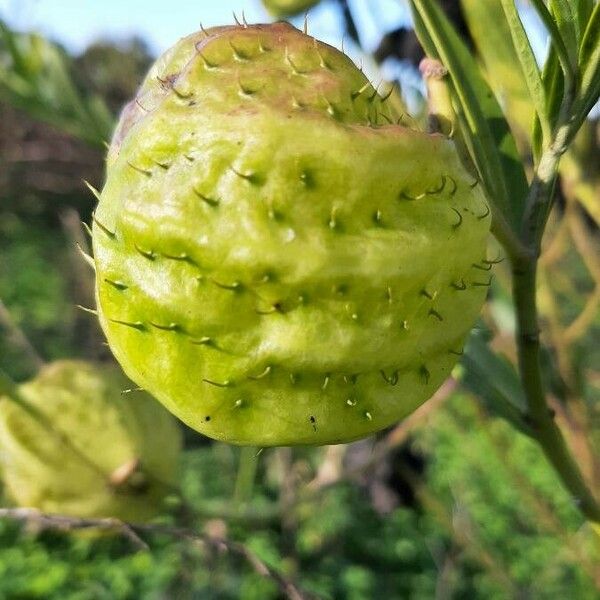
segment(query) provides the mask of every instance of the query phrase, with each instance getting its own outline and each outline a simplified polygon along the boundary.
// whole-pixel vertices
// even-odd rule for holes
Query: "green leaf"
[[[570,55],[557,23],[548,9],[542,0],[530,0],[548,32],[553,46],[557,53],[559,61],[565,77],[565,91],[574,90],[575,82],[575,74],[573,70],[573,66]]]
[[[494,353],[486,342],[485,337],[480,331],[474,331],[470,337],[461,363],[465,370],[462,380],[464,386],[479,397],[490,411],[505,419],[525,434],[532,435],[525,419],[526,409],[526,399],[518,375],[513,366],[507,359]]]
[[[595,3],[594,0],[575,0],[575,8],[577,16],[577,26],[579,33],[579,41],[580,43],[594,8]]]
[[[577,57],[580,39],[579,21],[576,3],[571,0],[550,0],[549,4],[550,10],[556,21],[557,27],[560,33],[566,48],[572,66],[577,65]]]
[[[582,122],[597,101],[600,94],[600,2],[595,6],[584,33],[579,53],[579,58],[578,62],[581,75],[578,99],[576,105],[577,121]]]
[[[101,98],[95,95],[82,95],[74,83],[71,75],[69,59],[59,47],[36,35],[18,34],[12,31],[0,20],[0,98],[36,118],[47,122],[93,145],[99,146],[109,139],[114,125],[114,118]]]
[[[564,76],[557,53],[555,48],[551,46],[550,51],[542,72],[542,79],[546,100],[548,120],[553,130],[557,123],[564,94]],[[534,126],[532,147],[535,159],[541,157],[542,147],[542,139],[540,122],[536,119]]]
[[[505,114],[518,144],[521,153],[527,153],[531,144],[531,131],[535,112],[522,71],[514,68],[518,60],[506,18],[501,3],[496,0],[461,0],[462,11],[477,49],[477,53],[485,68],[487,80],[504,109]]]
[[[518,57],[528,90],[539,120],[543,141],[549,144],[551,137],[551,128],[547,116],[546,97],[541,77],[534,54],[515,5],[514,0],[501,0],[502,6],[510,31],[517,57]]]
[[[14,72],[24,75],[27,71],[27,67],[23,60],[23,58],[17,48],[15,37],[0,19],[0,40],[4,42],[12,60]]]
[[[410,0],[415,30],[427,54],[441,61],[448,70],[451,77],[451,88],[457,107],[464,137],[488,195],[514,229],[518,231],[528,185],[516,145],[505,118],[499,105],[473,57],[437,4],[431,0]]]

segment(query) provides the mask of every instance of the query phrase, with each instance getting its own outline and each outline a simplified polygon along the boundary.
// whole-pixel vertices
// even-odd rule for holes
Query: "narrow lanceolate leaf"
[[[501,0],[502,5],[510,31],[513,42],[529,92],[539,120],[544,142],[550,142],[551,130],[547,115],[546,98],[541,77],[533,51],[517,10],[514,0]]]
[[[595,6],[583,36],[579,56],[579,68],[581,75],[579,94],[579,99],[576,106],[577,118],[579,122],[583,121],[600,96],[600,3]]]
[[[575,0],[575,7],[577,15],[578,29],[580,33],[580,42],[582,36],[585,31],[586,27],[594,8],[595,0]]]
[[[542,71],[542,80],[546,99],[547,115],[551,128],[554,128],[558,120],[564,94],[565,83],[564,76],[555,47],[551,47],[548,57]],[[536,118],[534,125],[532,149],[535,159],[540,157],[542,150],[542,134],[539,119]]]
[[[410,0],[416,32],[428,55],[441,61],[449,71],[453,93],[461,119],[465,124],[463,135],[473,154],[473,159],[489,196],[508,222],[517,231],[523,209],[523,200],[527,192],[527,180],[519,157],[514,139],[500,107],[473,57],[434,0]]]
[[[572,65],[577,65],[577,56],[580,40],[580,35],[579,22],[576,3],[572,0],[550,0],[549,4],[550,10],[557,24],[558,29],[564,42],[566,48]]]
[[[522,432],[531,436],[531,432],[525,418],[526,410],[526,402],[518,376],[512,364],[505,358],[492,351],[481,333],[476,331],[471,334],[461,363],[465,370],[461,381],[464,386],[476,395],[491,412],[505,419]]]
[[[496,0],[461,0],[461,8],[477,50],[477,55],[485,67],[486,78],[504,108],[505,115],[517,142],[519,149],[522,153],[528,152],[531,144],[531,132],[535,111],[524,76],[515,66],[518,62],[517,53],[513,44],[509,27],[501,3]]]
[[[555,19],[546,6],[543,0],[530,0],[547,30],[551,40],[552,46],[556,51],[565,79],[565,89],[570,90],[574,88],[575,82],[575,76],[569,53]]]

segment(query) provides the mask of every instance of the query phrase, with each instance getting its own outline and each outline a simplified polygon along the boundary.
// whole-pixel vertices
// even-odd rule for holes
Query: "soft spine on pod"
[[[93,235],[99,317],[111,348],[128,375],[189,425],[209,436],[235,443],[264,445],[340,443],[365,436],[395,422],[424,402],[450,373],[491,282],[491,262],[485,259],[490,212],[477,181],[462,167],[451,140],[405,127],[388,101],[344,54],[284,23],[214,28],[186,37],[156,61],[135,99],[125,108],[109,151],[107,178],[94,218]]]

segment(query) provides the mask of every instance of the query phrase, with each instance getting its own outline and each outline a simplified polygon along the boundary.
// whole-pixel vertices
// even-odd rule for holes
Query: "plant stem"
[[[519,264],[527,261],[530,257],[530,253],[527,247],[525,246],[514,232],[511,227],[492,201],[488,198],[492,213],[492,217],[491,232],[502,246],[506,252],[508,257],[513,264]]]
[[[574,460],[558,427],[555,422],[553,413],[547,404],[542,381],[539,356],[540,350],[536,298],[536,281],[537,261],[533,259],[524,265],[513,265],[513,290],[517,321],[518,333],[517,341],[519,360],[519,368],[525,394],[528,404],[528,419],[534,435],[565,486],[573,497],[579,509],[589,521],[600,524],[600,506],[588,487],[578,466]]]
[[[541,240],[544,230],[546,221],[552,206],[552,197],[560,159],[566,150],[571,136],[571,127],[566,124],[557,129],[553,142],[542,154],[532,182],[530,188],[526,204],[521,235],[524,244],[539,257]]]
[[[556,130],[554,140],[542,155],[528,194],[521,236],[523,243],[530,251],[529,256],[511,257],[513,280],[513,298],[517,320],[517,344],[520,375],[528,405],[528,419],[534,435],[547,457],[584,516],[593,523],[600,524],[600,505],[588,487],[579,467],[573,458],[560,430],[554,420],[554,416],[546,400],[540,365],[540,347],[536,293],[537,261],[540,253],[541,239],[547,217],[550,211],[559,161],[566,148],[571,133],[569,125],[563,125]]]

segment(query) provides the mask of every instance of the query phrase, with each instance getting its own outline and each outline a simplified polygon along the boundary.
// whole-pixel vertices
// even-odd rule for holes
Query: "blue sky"
[[[180,38],[199,28],[201,22],[205,27],[233,23],[233,11],[240,19],[243,11],[248,22],[265,22],[271,20],[259,0],[0,0],[0,15],[12,28],[23,31],[36,31],[59,42],[75,53],[83,51],[88,44],[99,39],[123,40],[135,35],[142,37],[148,44],[153,54],[157,55],[172,45]],[[375,48],[383,33],[410,22],[407,3],[400,0],[349,0],[360,31],[362,44],[368,51]],[[309,30],[312,35],[337,47],[341,45],[343,29],[337,2],[333,0],[325,0],[309,12]],[[386,63],[382,73],[367,61],[364,65],[365,71],[372,81],[379,81],[382,75],[390,80],[401,76],[404,92],[410,101],[413,88],[422,89],[422,83],[414,71]],[[545,44],[540,28],[533,25],[531,8],[522,4],[526,26],[535,34],[532,41],[538,57],[543,55]],[[362,62],[359,52],[346,39],[345,50],[356,62]],[[295,24],[301,28],[303,17],[299,17]]]
[[[14,29],[21,31],[35,31],[63,44],[70,52],[81,53],[90,43],[99,39],[122,40],[138,35],[147,42],[152,53],[158,55],[171,46],[180,38],[198,29],[201,22],[204,27],[233,23],[233,12],[240,18],[243,12],[248,22],[267,22],[272,20],[259,0],[0,0],[0,16]],[[398,0],[349,0],[358,23],[363,46],[370,51],[375,48],[384,32],[409,23],[409,12],[405,4]],[[309,12],[309,32],[317,38],[340,48],[344,31],[338,3],[334,0],[325,0]],[[374,65],[362,60],[360,52],[346,38],[344,46],[346,51],[356,63],[363,62],[365,73],[374,81],[379,81],[382,76],[392,80],[402,75],[408,97],[412,87],[422,88],[422,83],[415,73],[392,65],[381,72]],[[294,21],[301,28],[303,21],[303,15]]]
[[[200,21],[206,26],[232,22],[232,11],[244,11],[248,20],[263,20],[267,17],[258,0],[243,1],[228,0],[121,0],[0,0],[0,14],[14,27],[26,30],[35,30],[50,36],[64,44],[71,50],[80,51],[93,40],[106,37],[120,39],[136,34],[144,38],[155,52],[161,51],[171,45],[180,37],[198,28]]]
[[[16,29],[37,31],[59,41],[72,51],[81,52],[90,42],[100,38],[123,39],[135,34],[139,35],[147,41],[154,53],[158,53],[169,47],[179,38],[197,29],[201,21],[205,27],[233,22],[232,12],[240,16],[243,10],[248,22],[264,22],[270,20],[260,0],[11,0],[0,0],[0,16]],[[352,3],[361,19],[361,33],[367,46],[373,46],[376,42],[378,30],[392,28],[400,22],[407,22],[407,11],[398,0],[354,0]],[[342,27],[334,3],[330,0],[311,11],[309,22],[312,34],[339,47],[341,41]]]

